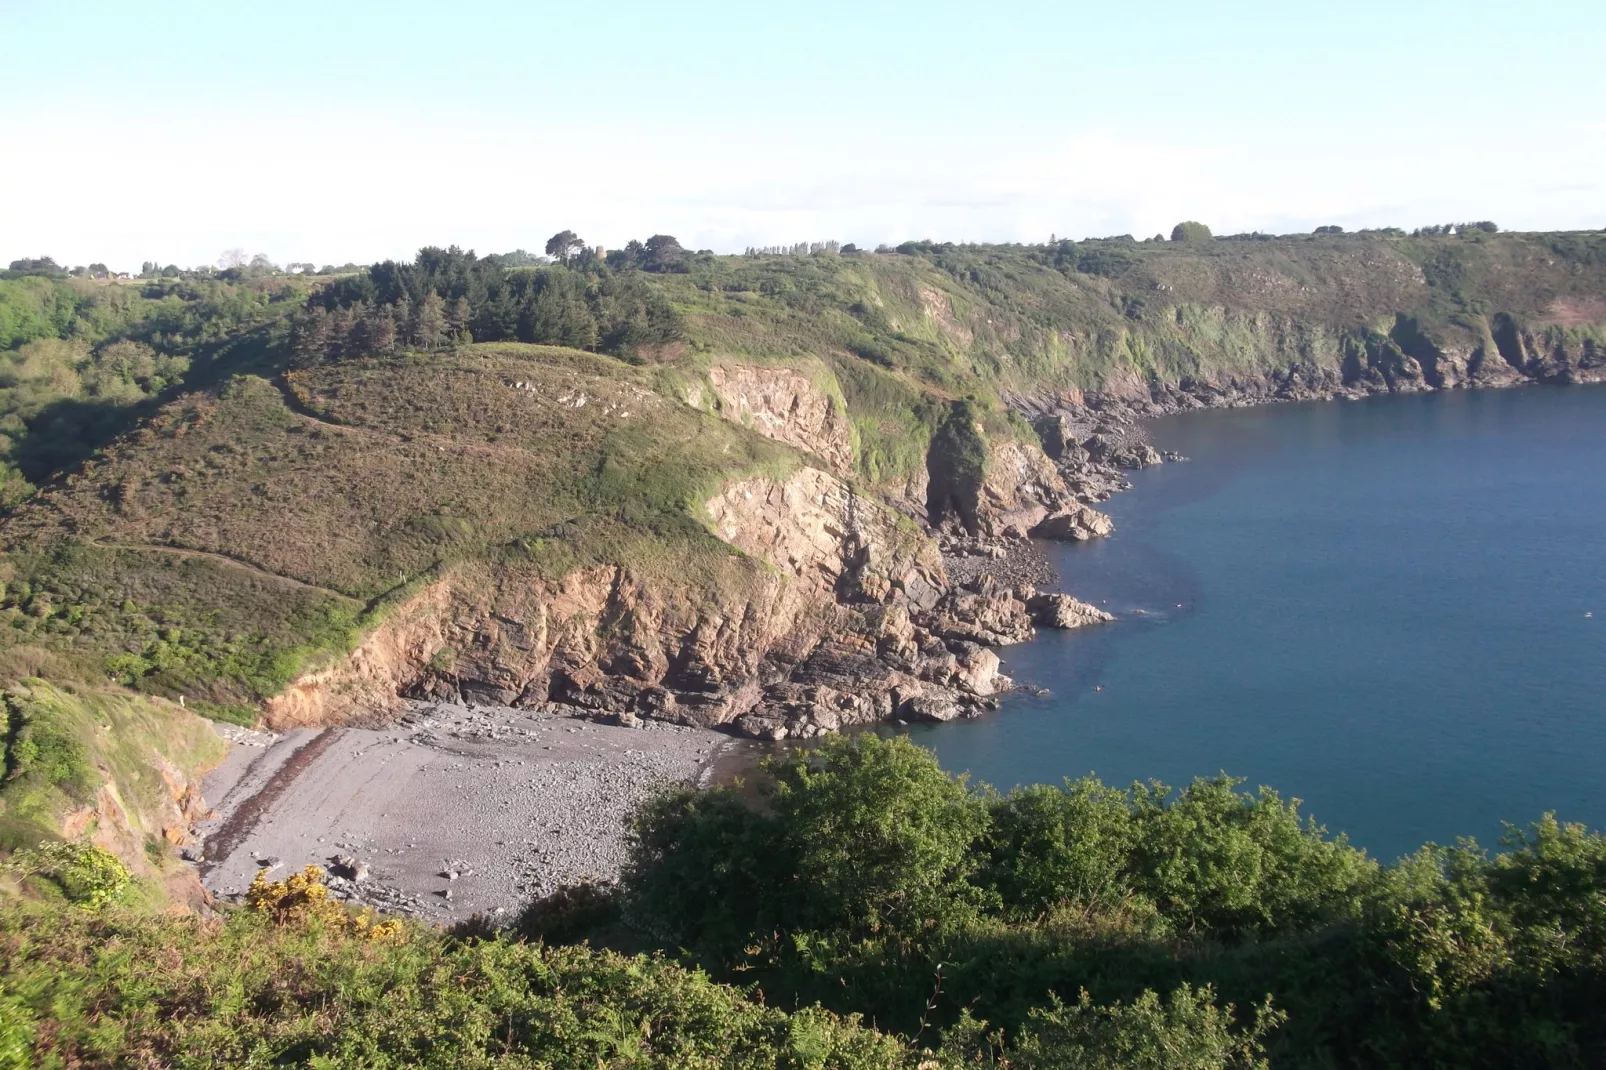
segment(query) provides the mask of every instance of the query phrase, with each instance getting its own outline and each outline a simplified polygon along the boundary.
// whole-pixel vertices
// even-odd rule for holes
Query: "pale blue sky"
[[[206,263],[231,246],[285,260],[347,261],[408,254],[420,244],[456,242],[486,251],[538,246],[563,226],[610,247],[658,231],[719,251],[829,237],[866,244],[915,238],[1002,240],[1166,231],[1180,218],[1201,218],[1221,232],[1491,219],[1514,229],[1606,226],[1606,79],[1599,74],[1606,4],[1549,0],[1521,3],[872,3],[323,3],[0,3],[0,50],[7,88],[0,102],[0,260],[39,254],[136,268],[140,259]]]

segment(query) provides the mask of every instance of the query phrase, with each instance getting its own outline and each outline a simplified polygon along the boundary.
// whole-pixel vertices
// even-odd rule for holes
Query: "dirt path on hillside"
[[[280,583],[300,589],[327,595],[348,602],[361,604],[361,600],[337,590],[317,585],[286,575],[269,571],[246,560],[217,552],[147,543],[129,543],[94,540],[91,545],[103,549],[134,552],[151,552],[189,559],[205,559],[224,566],[249,572],[267,581]]]
[[[279,736],[232,733],[239,743],[204,785],[218,816],[197,828],[204,841],[203,882],[221,898],[240,898],[264,863],[276,879],[312,863],[338,874],[337,857],[348,856],[367,867],[366,880],[334,879],[330,883],[340,897],[446,924],[478,914],[506,918],[531,899],[578,880],[615,878],[625,859],[625,820],[635,805],[663,784],[699,782],[741,742],[716,732],[648,722],[644,728],[615,727],[525,710],[417,703],[402,721],[387,729],[298,730]]]

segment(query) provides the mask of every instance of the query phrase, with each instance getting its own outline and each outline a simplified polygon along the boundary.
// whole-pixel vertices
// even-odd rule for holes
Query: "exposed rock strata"
[[[821,457],[838,474],[850,474],[853,468],[853,448],[850,425],[838,401],[808,377],[795,369],[736,365],[716,365],[709,370],[709,383],[720,400],[723,415],[765,436]]]
[[[1021,641],[1033,635],[1032,591],[1008,589],[986,578],[951,584],[932,539],[829,472],[804,467],[785,480],[755,478],[730,484],[706,505],[711,527],[724,541],[768,565],[737,592],[721,594],[647,580],[625,566],[582,569],[553,584],[506,563],[467,565],[429,588],[380,625],[354,653],[336,666],[304,677],[269,705],[268,722],[276,727],[369,721],[399,707],[398,695],[541,708],[559,707],[627,722],[642,717],[701,727],[725,727],[759,738],[804,737],[888,719],[947,719],[989,708],[1011,685],[988,646]]]

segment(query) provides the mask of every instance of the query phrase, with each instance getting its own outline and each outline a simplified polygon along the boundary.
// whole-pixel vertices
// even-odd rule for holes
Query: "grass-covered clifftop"
[[[1331,234],[1165,242],[1116,239],[1031,246],[957,246],[919,242],[872,254],[710,256],[658,241],[654,252],[525,269],[450,249],[328,280],[208,279],[113,284],[30,276],[1,279],[0,419],[11,437],[0,646],[51,651],[82,673],[239,708],[275,693],[301,670],[348,649],[397,599],[453,563],[512,555],[549,577],[605,562],[697,583],[744,582],[701,516],[701,504],[730,479],[815,463],[845,466],[864,489],[920,503],[935,435],[937,476],[986,467],[987,439],[1033,437],[1001,398],[1096,389],[1134,396],[1192,381],[1296,377],[1317,389],[1394,389],[1599,376],[1606,368],[1606,234],[1495,234],[1468,228],[1458,235]],[[793,369],[814,386],[834,440],[824,457],[766,441],[708,387],[715,365]],[[948,442],[976,424],[983,430],[970,454]],[[604,354],[538,345],[555,340],[609,351]]]
[[[1106,389],[1129,373],[1163,380],[1272,372],[1303,362],[1338,368],[1344,337],[1393,331],[1402,316],[1439,344],[1480,344],[1503,315],[1519,330],[1599,347],[1606,308],[1606,233],[1523,235],[1469,231],[1463,236],[1318,235],[1200,242],[1067,241],[1050,246],[954,246],[912,242],[891,253],[822,257],[707,258],[662,281],[686,315],[688,338],[697,349],[774,355],[843,350],[880,367],[894,367],[938,388],[969,389],[977,379],[1001,389],[1028,390],[1049,386]]]
[[[506,557],[551,580],[596,563],[627,564],[638,574],[714,590],[740,580],[741,564],[694,519],[700,506],[730,478],[787,472],[798,458],[755,434],[653,391],[648,373],[608,357],[516,344],[465,348],[444,355],[366,359],[286,373],[275,383],[250,374],[232,379],[218,394],[186,394],[41,499],[18,507],[7,521],[5,612],[11,645],[46,647],[78,661],[89,678],[106,671],[131,684],[223,704],[252,703],[273,695],[318,656],[341,652],[413,586],[463,561]]]

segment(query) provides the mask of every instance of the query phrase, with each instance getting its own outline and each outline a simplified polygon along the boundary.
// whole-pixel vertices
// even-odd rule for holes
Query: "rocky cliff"
[[[841,476],[852,473],[854,460],[851,427],[839,398],[821,387],[816,380],[829,380],[830,372],[812,362],[801,362],[816,374],[814,379],[795,368],[716,364],[709,369],[709,381],[724,416],[765,436],[819,457]]]
[[[510,565],[461,567],[396,609],[346,659],[297,680],[268,704],[267,720],[275,727],[383,719],[402,693],[511,705],[552,705],[623,720],[648,717],[701,726],[723,726],[764,738],[798,737],[886,719],[948,719],[984,708],[1010,684],[989,645],[1029,638],[1035,618],[1061,628],[1090,622],[1034,594],[983,582],[964,589],[949,584],[934,542],[873,499],[861,498],[841,477],[804,467],[785,480],[759,477],[733,482],[707,503],[709,521],[720,538],[765,566],[730,597],[641,577],[624,565],[582,569],[554,584]]]

